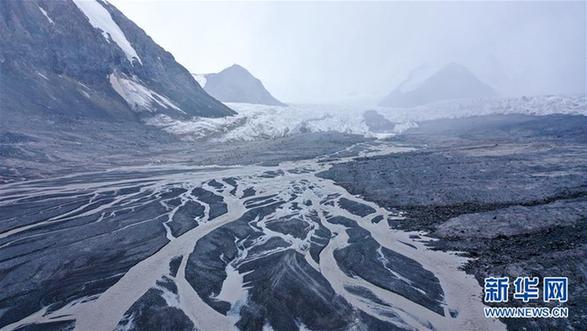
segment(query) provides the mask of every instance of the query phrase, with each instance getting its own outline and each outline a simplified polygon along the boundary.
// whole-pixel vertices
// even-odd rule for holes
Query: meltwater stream
[[[427,250],[423,233],[409,233],[391,229],[386,220],[402,216],[351,194],[331,181],[315,176],[335,162],[350,161],[346,158],[331,155],[313,160],[284,162],[277,166],[200,167],[172,166],[128,168],[6,185],[0,189],[0,268],[4,276],[0,281],[4,292],[0,300],[0,325],[4,331],[38,323],[47,329],[106,330],[132,330],[169,328],[178,330],[345,329],[453,330],[460,329],[492,330],[503,329],[503,324],[482,317],[481,289],[473,278],[458,269],[466,261],[454,254]],[[363,156],[405,151],[381,141],[377,148],[365,149]]]

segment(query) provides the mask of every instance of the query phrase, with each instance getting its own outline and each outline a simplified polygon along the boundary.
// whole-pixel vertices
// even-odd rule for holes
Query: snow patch
[[[167,98],[149,89],[133,79],[126,78],[126,76],[115,73],[109,75],[109,80],[112,87],[127,103],[133,110],[138,111],[147,110],[145,111],[153,112],[156,110],[153,106],[157,104],[163,108],[176,110],[185,114],[184,112]]]
[[[408,121],[401,123],[396,124],[394,127],[394,132],[400,134],[398,133],[402,133],[410,129],[419,127],[417,126],[419,125],[415,122],[411,120],[408,120]]]
[[[194,78],[203,89],[206,85],[207,79],[205,74],[196,74],[192,73],[192,75]]]
[[[40,72],[37,71],[36,73],[41,77],[46,80],[49,80],[48,77]]]
[[[79,92],[87,98],[89,99],[91,98],[89,94],[88,92],[87,94],[87,92],[83,90],[79,90]]]
[[[53,20],[48,16],[48,14],[42,7],[38,6],[38,7],[43,15],[46,17],[51,24],[55,24]]]
[[[119,47],[125,53],[128,60],[132,65],[134,58],[142,65],[142,61],[135,50],[130,43],[123,32],[113,19],[111,15],[105,7],[96,0],[72,0],[76,5],[88,19],[91,25],[95,28],[100,30],[103,36],[109,43],[112,41],[116,43]]]

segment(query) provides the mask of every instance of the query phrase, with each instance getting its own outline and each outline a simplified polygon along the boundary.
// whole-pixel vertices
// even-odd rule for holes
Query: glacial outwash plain
[[[428,121],[402,134],[383,139],[330,132],[298,134],[271,139],[212,146],[205,143],[186,152],[162,151],[158,161],[136,158],[131,163],[100,170],[91,169],[40,177],[36,171],[30,180],[8,180],[1,188],[1,211],[2,323],[5,329],[59,329],[101,330],[124,329],[261,329],[269,325],[276,329],[353,329],[499,329],[508,326],[582,328],[582,319],[501,321],[482,318],[482,277],[495,274],[569,275],[573,300],[568,307],[579,316],[584,307],[585,233],[587,157],[587,120],[582,115],[496,115],[461,119]]]
[[[521,330],[587,330],[587,101],[584,74],[586,41],[575,39],[586,3],[506,2],[349,2],[237,2],[81,0],[0,0],[0,331],[225,331],[313,330],[317,331],[410,330],[466,331]],[[485,300],[484,279],[490,277],[568,277],[568,301],[493,302]],[[486,318],[485,307],[569,308],[567,318]]]

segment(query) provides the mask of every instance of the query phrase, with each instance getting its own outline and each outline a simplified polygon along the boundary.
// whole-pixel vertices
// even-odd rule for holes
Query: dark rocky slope
[[[146,112],[163,113],[173,116],[199,116],[216,117],[230,115],[234,112],[204,92],[186,69],[176,62],[172,55],[159,46],[141,29],[113,6],[104,1],[76,3],[70,0],[49,1],[41,0],[25,1],[0,1],[0,117],[36,115],[64,115],[71,118],[83,117],[116,120],[133,119]],[[103,21],[101,29],[95,28],[97,17]]]

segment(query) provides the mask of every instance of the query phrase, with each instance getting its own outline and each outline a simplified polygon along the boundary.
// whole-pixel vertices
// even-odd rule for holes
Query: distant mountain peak
[[[223,71],[232,70],[245,71],[243,72],[249,73],[249,71],[245,68],[235,63],[235,64],[232,65],[224,69]]]
[[[439,69],[429,66],[421,66],[413,70],[403,82],[394,90],[381,101],[380,106],[403,107],[412,107],[438,101],[453,99],[459,99],[492,97],[496,95],[495,90],[480,80],[466,67],[457,63],[451,62]]]
[[[458,63],[454,62],[450,62],[443,68],[446,69],[452,69],[468,71],[468,69],[464,66]]]
[[[237,64],[234,64],[217,73],[205,74],[192,74],[196,80],[205,91],[217,99],[223,102],[248,103],[255,104],[276,105],[281,106],[285,105],[270,94],[264,86],[262,82],[251,74],[247,69]]]

